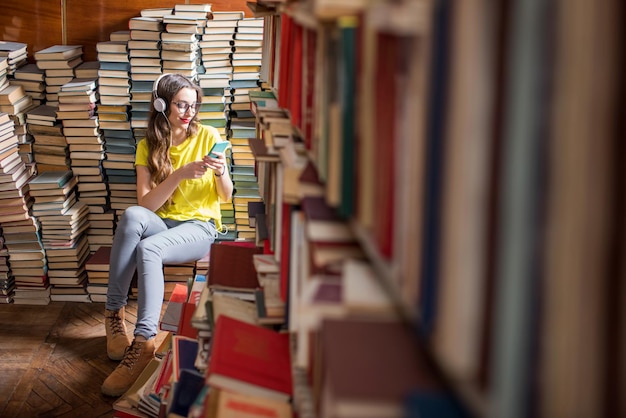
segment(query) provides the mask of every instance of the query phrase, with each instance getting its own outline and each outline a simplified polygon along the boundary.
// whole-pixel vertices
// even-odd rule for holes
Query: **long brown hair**
[[[159,112],[154,109],[154,97],[151,107],[146,134],[146,139],[148,147],[148,168],[150,172],[150,185],[152,189],[163,181],[172,173],[173,169],[169,154],[172,141],[172,136],[171,128],[168,118],[171,111],[171,102],[174,96],[183,88],[189,88],[195,90],[197,96],[196,103],[200,104],[202,99],[202,90],[187,78],[180,74],[167,74],[159,80],[156,92],[156,96],[164,100],[167,105],[163,113]],[[197,133],[199,123],[197,119],[197,111],[193,116],[187,130],[187,136],[191,136]]]

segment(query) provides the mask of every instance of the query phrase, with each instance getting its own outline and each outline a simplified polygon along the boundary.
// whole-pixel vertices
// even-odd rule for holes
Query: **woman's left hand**
[[[217,157],[212,157],[208,155],[203,158],[203,160],[207,168],[211,169],[219,176],[225,172],[226,160],[225,154],[223,153],[214,152],[213,154]]]

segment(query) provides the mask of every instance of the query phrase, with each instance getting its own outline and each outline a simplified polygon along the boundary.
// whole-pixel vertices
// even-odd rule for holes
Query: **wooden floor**
[[[104,379],[118,364],[107,357],[104,323],[104,303],[53,302],[46,306],[0,305],[0,417],[6,418],[19,417],[111,417],[113,413],[112,405],[115,399],[101,395],[100,387]],[[136,301],[129,301],[126,320],[129,332],[133,331],[136,318]]]

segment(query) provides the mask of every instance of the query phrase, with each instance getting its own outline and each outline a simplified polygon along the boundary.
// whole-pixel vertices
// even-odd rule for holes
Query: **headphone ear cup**
[[[164,113],[167,107],[165,100],[161,98],[156,98],[153,104],[154,108],[157,112]]]

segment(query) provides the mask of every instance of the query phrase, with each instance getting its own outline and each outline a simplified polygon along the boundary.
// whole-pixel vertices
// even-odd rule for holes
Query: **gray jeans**
[[[177,221],[161,218],[151,211],[140,206],[133,206],[126,209],[118,224],[112,245],[106,307],[110,310],[117,310],[126,305],[133,274],[137,269],[138,281],[138,306],[137,319],[134,335],[140,335],[146,338],[151,338],[157,334],[164,293],[163,263],[172,264],[196,261],[206,255],[217,236],[216,228],[212,222],[194,220],[188,221]]]

